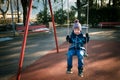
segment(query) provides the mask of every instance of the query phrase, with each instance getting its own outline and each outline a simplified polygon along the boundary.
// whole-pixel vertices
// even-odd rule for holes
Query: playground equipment
[[[86,25],[82,26],[82,31],[84,29],[85,32],[81,31],[85,34],[86,33],[88,33],[89,20],[89,0],[88,0],[87,4],[82,7],[86,7],[87,9],[87,16],[86,23],[87,21]],[[68,26],[67,31],[67,35],[71,34],[70,33],[70,28],[69,23],[70,25],[69,20],[69,0],[67,0],[67,13],[68,11],[67,20],[67,24]],[[87,39],[86,42],[86,47],[85,45],[86,49],[86,53],[87,51]]]
[[[22,67],[23,65],[24,53],[26,46],[27,37],[29,28],[28,27],[30,18],[30,14],[32,9],[32,1],[34,0],[29,0],[29,8],[28,9],[26,21],[24,35],[22,45],[20,56],[19,65],[18,71],[17,75],[16,80],[20,80],[21,78]],[[58,46],[58,42],[56,33],[56,29],[55,25],[54,18],[52,10],[51,0],[48,0],[50,11],[52,17],[52,21],[54,33],[54,35],[56,46],[57,54],[59,51]],[[69,0],[67,0],[68,2],[68,8],[69,6]],[[69,25],[68,26],[68,34],[69,32]],[[68,13],[68,19],[69,19],[69,12]],[[69,24],[69,20],[68,20],[68,24]],[[68,10],[69,11],[69,7]],[[88,23],[87,22],[87,24],[88,24]],[[88,30],[87,29],[87,31],[88,31]]]
[[[30,15],[32,8],[32,0],[30,0],[29,7],[27,15],[26,24],[25,25],[24,38],[22,44],[21,52],[20,56],[19,65],[17,76],[16,80],[20,80],[21,76],[22,69],[24,56],[25,46],[26,48],[26,43],[28,32],[28,27],[30,16]]]
[[[26,45],[27,38],[28,32],[28,27],[30,18],[30,14],[32,9],[32,1],[34,0],[30,0],[29,3],[29,8],[28,9],[26,22],[25,27],[24,35],[22,45],[20,57],[19,64],[18,72],[17,75],[16,80],[20,80],[21,78],[22,67],[23,65],[24,53]],[[54,31],[54,35],[56,46],[57,54],[59,52],[58,47],[57,37],[56,33],[56,29],[55,25],[54,18],[52,11],[51,1],[49,0],[48,0],[51,14],[52,18],[53,27]]]

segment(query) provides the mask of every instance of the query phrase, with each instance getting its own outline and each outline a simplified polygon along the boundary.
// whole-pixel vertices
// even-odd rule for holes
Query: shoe
[[[72,72],[73,74],[72,69],[67,69],[66,73],[68,74],[72,74]]]
[[[83,67],[82,67],[78,69],[78,76],[83,77]]]
[[[79,75],[77,76],[84,77],[83,74],[83,72],[77,74]]]

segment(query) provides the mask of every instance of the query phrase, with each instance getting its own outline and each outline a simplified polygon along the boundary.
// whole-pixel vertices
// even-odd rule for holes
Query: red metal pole
[[[54,16],[52,11],[52,7],[51,2],[52,1],[48,0],[50,9],[51,14],[52,18],[53,27],[54,31],[54,36],[56,44],[57,54],[59,52],[58,43],[56,32],[56,29],[54,20]]]
[[[26,42],[28,33],[28,27],[30,18],[30,14],[32,9],[32,0],[28,1],[31,2],[29,4],[29,8],[28,9],[26,21],[25,26],[25,30],[22,44],[21,52],[20,56],[19,65],[17,76],[16,80],[20,80],[21,78],[21,73],[23,64],[24,54],[26,46]]]

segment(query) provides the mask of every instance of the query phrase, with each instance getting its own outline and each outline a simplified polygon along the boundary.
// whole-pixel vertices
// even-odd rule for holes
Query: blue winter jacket
[[[73,31],[70,36],[68,41],[70,41],[68,42],[72,44],[70,45],[69,49],[75,49],[79,50],[83,48],[81,47],[83,47],[85,43],[89,41],[89,35],[88,37],[84,37],[82,33],[81,33],[78,35],[76,35]]]

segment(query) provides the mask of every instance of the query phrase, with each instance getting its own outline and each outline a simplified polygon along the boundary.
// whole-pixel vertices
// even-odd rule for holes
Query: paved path
[[[21,48],[22,38],[24,37],[20,36],[18,37],[16,37],[12,40],[8,41],[0,42],[0,80],[7,80],[12,76],[16,74],[18,66],[19,56]],[[48,54],[51,49],[55,48],[54,38],[52,33],[39,33],[35,34],[32,34],[28,36],[26,52],[25,53],[25,57],[23,67],[25,68],[31,64],[32,64],[42,57],[43,56],[47,54]],[[120,40],[120,30],[118,29],[101,29],[95,28],[97,29],[89,29],[90,37],[91,35],[91,40],[98,40],[96,41],[102,40],[102,41],[104,40],[111,41],[115,42]],[[65,37],[67,33],[67,29],[65,28],[57,28],[57,32],[58,36],[59,44],[61,44],[65,41]]]

